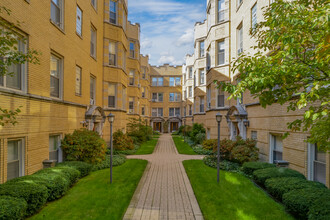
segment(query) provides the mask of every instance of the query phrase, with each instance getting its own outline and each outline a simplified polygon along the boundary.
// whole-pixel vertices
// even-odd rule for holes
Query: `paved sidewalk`
[[[144,159],[149,161],[148,165],[131,201],[131,202],[123,219],[127,220],[131,219],[135,220],[182,219],[195,219],[202,220],[203,217],[192,188],[182,163],[183,160],[202,159],[204,156],[196,155],[179,155],[170,134],[163,134],[160,138],[153,154],[149,155],[136,155],[128,156],[129,159]]]

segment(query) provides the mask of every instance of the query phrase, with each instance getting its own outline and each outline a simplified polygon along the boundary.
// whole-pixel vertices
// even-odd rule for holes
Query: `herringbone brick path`
[[[144,159],[149,161],[147,168],[137,188],[125,215],[124,220],[134,219],[134,220],[183,219],[195,219],[202,220],[203,217],[189,180],[182,163],[183,160],[202,159],[204,156],[196,155],[179,155],[170,134],[163,134],[160,138],[153,154],[149,155],[138,155],[128,156],[129,159]]]

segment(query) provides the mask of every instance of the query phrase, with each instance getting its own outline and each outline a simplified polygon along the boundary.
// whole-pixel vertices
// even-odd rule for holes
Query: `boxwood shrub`
[[[323,184],[318,182],[310,181],[301,178],[293,177],[281,177],[277,178],[271,178],[266,180],[265,185],[266,190],[273,196],[277,199],[281,201],[282,199],[283,194],[295,189],[314,188],[321,188],[326,189],[326,186]]]
[[[297,171],[287,168],[279,167],[281,168],[275,167],[271,168],[260,169],[253,172],[253,178],[255,182],[262,186],[264,186],[265,181],[270,178],[279,177],[295,177],[305,179],[305,176]]]
[[[95,171],[104,169],[109,168],[110,168],[110,156],[107,155],[106,160],[105,160],[101,163],[94,165],[92,170]],[[113,155],[113,166],[117,166],[121,165],[126,162],[126,157],[119,155]]]
[[[42,185],[34,183],[32,181],[30,182],[11,182],[0,185],[0,195],[5,195],[24,199],[27,203],[28,205],[26,213],[28,217],[29,216],[33,214],[39,210],[46,202],[48,197],[48,191],[46,187]]]
[[[219,164],[220,169],[223,170],[234,172],[236,172],[240,171],[240,167],[238,163],[230,162],[232,161],[221,160]],[[208,166],[215,168],[217,168],[217,157],[212,155],[211,156],[207,156],[203,158],[203,162]]]
[[[28,206],[26,201],[25,200],[21,198],[17,198],[8,196],[0,196],[0,219],[23,219],[26,213],[27,207]]]
[[[69,181],[70,185],[70,186],[77,182],[80,176],[80,171],[71,167],[64,166],[62,167],[54,167],[41,170],[36,173],[37,174],[57,174],[61,175]]]
[[[78,170],[79,172],[80,170],[80,177],[84,177],[88,175],[91,172],[93,165],[84,162],[78,161],[65,161],[67,162],[59,163],[58,162],[57,167],[70,167]]]
[[[293,190],[283,195],[283,203],[286,207],[286,209],[299,219],[307,219],[309,210],[313,206],[317,199],[322,197],[325,196],[328,200],[330,197],[330,192],[328,189],[312,188],[304,188],[306,189],[301,189]],[[323,204],[318,204],[319,206],[323,206]]]
[[[255,170],[263,169],[267,168],[276,167],[276,165],[275,164],[271,164],[266,162],[255,161],[257,162],[247,162],[243,163],[242,167],[242,171],[247,175],[251,176]]]
[[[328,193],[321,196],[321,197],[316,200],[315,200],[314,204],[310,207],[308,215],[308,219],[311,220],[329,220],[330,218],[330,197]]]

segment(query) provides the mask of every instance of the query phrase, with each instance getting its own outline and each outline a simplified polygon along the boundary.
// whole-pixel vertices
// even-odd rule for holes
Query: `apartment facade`
[[[183,75],[189,74],[189,66],[193,67],[195,81],[194,86],[194,97],[193,101],[195,106],[192,118],[194,122],[203,123],[207,131],[207,138],[217,138],[217,123],[215,119],[216,113],[221,113],[223,117],[221,124],[221,138],[235,139],[238,135],[244,138],[256,139],[260,154],[260,160],[273,163],[277,160],[289,162],[289,167],[302,173],[310,180],[320,181],[330,187],[330,153],[318,152],[316,145],[305,142],[309,135],[309,132],[292,132],[287,138],[283,138],[284,133],[288,132],[287,123],[303,116],[303,111],[287,112],[287,105],[275,104],[266,108],[262,108],[257,100],[252,97],[248,92],[242,93],[242,98],[235,100],[227,100],[229,95],[222,91],[214,82],[215,80],[236,83],[239,73],[231,71],[231,63],[242,51],[252,53],[256,52],[250,48],[256,44],[255,39],[249,35],[249,31],[255,24],[263,19],[262,8],[270,5],[272,1],[266,0],[207,0],[207,19],[202,23],[195,23],[195,51],[193,55],[186,57],[186,69]],[[205,85],[206,107],[204,114],[197,108],[203,104],[200,98],[203,94],[199,84],[200,68],[196,63],[202,63],[200,55],[203,48],[206,55],[206,74]],[[201,36],[200,26],[207,26],[205,35]],[[191,84],[186,79],[183,88],[184,92]],[[187,97],[182,105],[187,106],[192,103]],[[204,47],[198,46],[204,38]]]

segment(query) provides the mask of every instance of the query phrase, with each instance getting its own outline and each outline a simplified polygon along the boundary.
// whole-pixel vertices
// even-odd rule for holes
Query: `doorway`
[[[178,131],[179,125],[179,123],[177,122],[171,122],[170,125],[170,131],[171,133],[177,131]]]
[[[160,122],[153,122],[153,130],[155,131],[162,132],[162,123]]]

